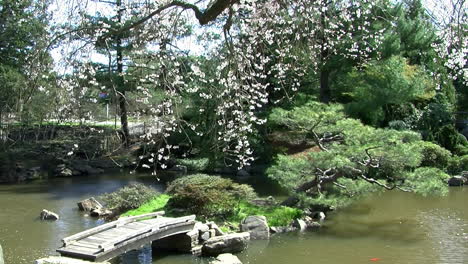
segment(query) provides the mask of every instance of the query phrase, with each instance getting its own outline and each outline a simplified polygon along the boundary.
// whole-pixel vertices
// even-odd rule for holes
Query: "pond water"
[[[468,188],[452,188],[447,197],[422,197],[402,192],[388,192],[366,198],[349,208],[335,212],[329,216],[324,228],[319,230],[275,235],[268,241],[253,241],[245,252],[238,255],[244,264],[299,264],[376,263],[409,264],[416,263],[459,264],[468,263]],[[151,177],[123,172],[118,172],[100,177],[59,179],[15,185],[0,185],[0,243],[3,247],[6,264],[31,264],[35,259],[55,254],[54,250],[61,245],[60,239],[69,235],[97,225],[103,222],[86,216],[77,210],[76,201],[112,191],[132,181],[137,181],[152,185],[161,191],[165,186]],[[120,264],[189,264],[209,263],[207,259],[199,258],[186,255],[170,255],[152,252],[150,248],[145,248],[139,251],[131,252],[113,262]],[[57,212],[62,218],[56,222],[44,222],[39,220],[38,215],[43,208]],[[260,193],[267,196],[269,188],[263,188]]]

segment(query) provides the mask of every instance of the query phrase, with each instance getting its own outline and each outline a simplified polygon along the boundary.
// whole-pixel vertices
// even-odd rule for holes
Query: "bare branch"
[[[159,14],[165,10],[174,7],[180,7],[184,9],[189,9],[193,11],[200,24],[201,25],[205,25],[214,20],[225,10],[230,7],[234,4],[238,2],[238,0],[218,0],[211,5],[208,9],[202,11],[195,5],[183,1],[175,0],[155,10],[146,16],[137,21],[133,23],[123,27],[117,31],[111,32],[103,36],[103,38],[107,38],[111,35],[116,34],[127,31],[140,25],[143,24],[153,17]]]
[[[372,178],[368,178],[362,174],[358,176],[371,184],[375,184],[388,190],[392,190],[398,187],[396,186],[398,185],[389,186],[383,183],[378,181],[378,180]]]

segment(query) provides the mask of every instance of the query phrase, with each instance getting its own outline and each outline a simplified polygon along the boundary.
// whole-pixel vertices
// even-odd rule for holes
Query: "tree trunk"
[[[120,112],[121,125],[122,137],[122,141],[126,147],[130,145],[130,136],[128,127],[127,104],[125,95],[125,91],[123,75],[123,63],[122,40],[119,34],[118,35],[116,40],[117,64],[117,89],[119,93],[118,97]],[[117,0],[118,12],[118,20],[121,24],[122,15],[121,4],[121,0]]]
[[[327,66],[327,61],[329,53],[327,47],[327,40],[325,36],[326,25],[326,11],[321,14],[321,45],[320,64],[321,62],[320,75],[320,102],[328,104],[330,101],[331,94],[329,86],[329,76],[330,72]]]
[[[331,97],[331,93],[329,85],[329,77],[330,73],[329,70],[325,69],[322,69],[320,73],[320,102],[328,104],[330,101]]]

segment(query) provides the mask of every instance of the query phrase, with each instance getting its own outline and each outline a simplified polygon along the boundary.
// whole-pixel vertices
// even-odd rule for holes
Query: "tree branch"
[[[143,24],[150,19],[155,16],[159,14],[165,10],[172,7],[180,7],[184,9],[190,9],[194,12],[195,16],[201,25],[205,25],[214,20],[225,10],[233,5],[240,0],[218,0],[211,5],[210,7],[203,11],[202,11],[195,5],[183,1],[175,0],[155,10],[146,16],[135,22],[121,28],[117,31],[111,32],[101,37],[106,38],[112,35],[124,32]]]

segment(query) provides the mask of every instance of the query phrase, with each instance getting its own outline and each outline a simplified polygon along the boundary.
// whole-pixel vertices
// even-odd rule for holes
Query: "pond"
[[[274,235],[269,241],[253,241],[245,252],[238,255],[244,264],[278,264],[293,263],[297,264],[378,263],[406,264],[411,263],[457,264],[468,263],[468,188],[452,188],[447,197],[423,197],[401,192],[388,192],[368,197],[346,209],[335,212],[329,216],[324,227],[321,230]],[[124,172],[117,172],[97,177],[61,178],[15,185],[0,185],[0,242],[4,250],[6,264],[31,264],[36,259],[55,254],[54,250],[61,245],[61,238],[102,223],[102,221],[86,216],[77,209],[76,202],[89,197],[112,191],[132,181],[136,181],[151,185],[160,190],[165,186],[152,177]],[[145,248],[139,251],[131,252],[112,262],[120,264],[157,264],[208,263],[206,259],[184,255],[162,254]],[[42,209],[48,209],[58,213],[62,217],[56,222],[44,222],[39,220],[39,214]],[[268,188],[264,188],[260,194],[268,195]]]

